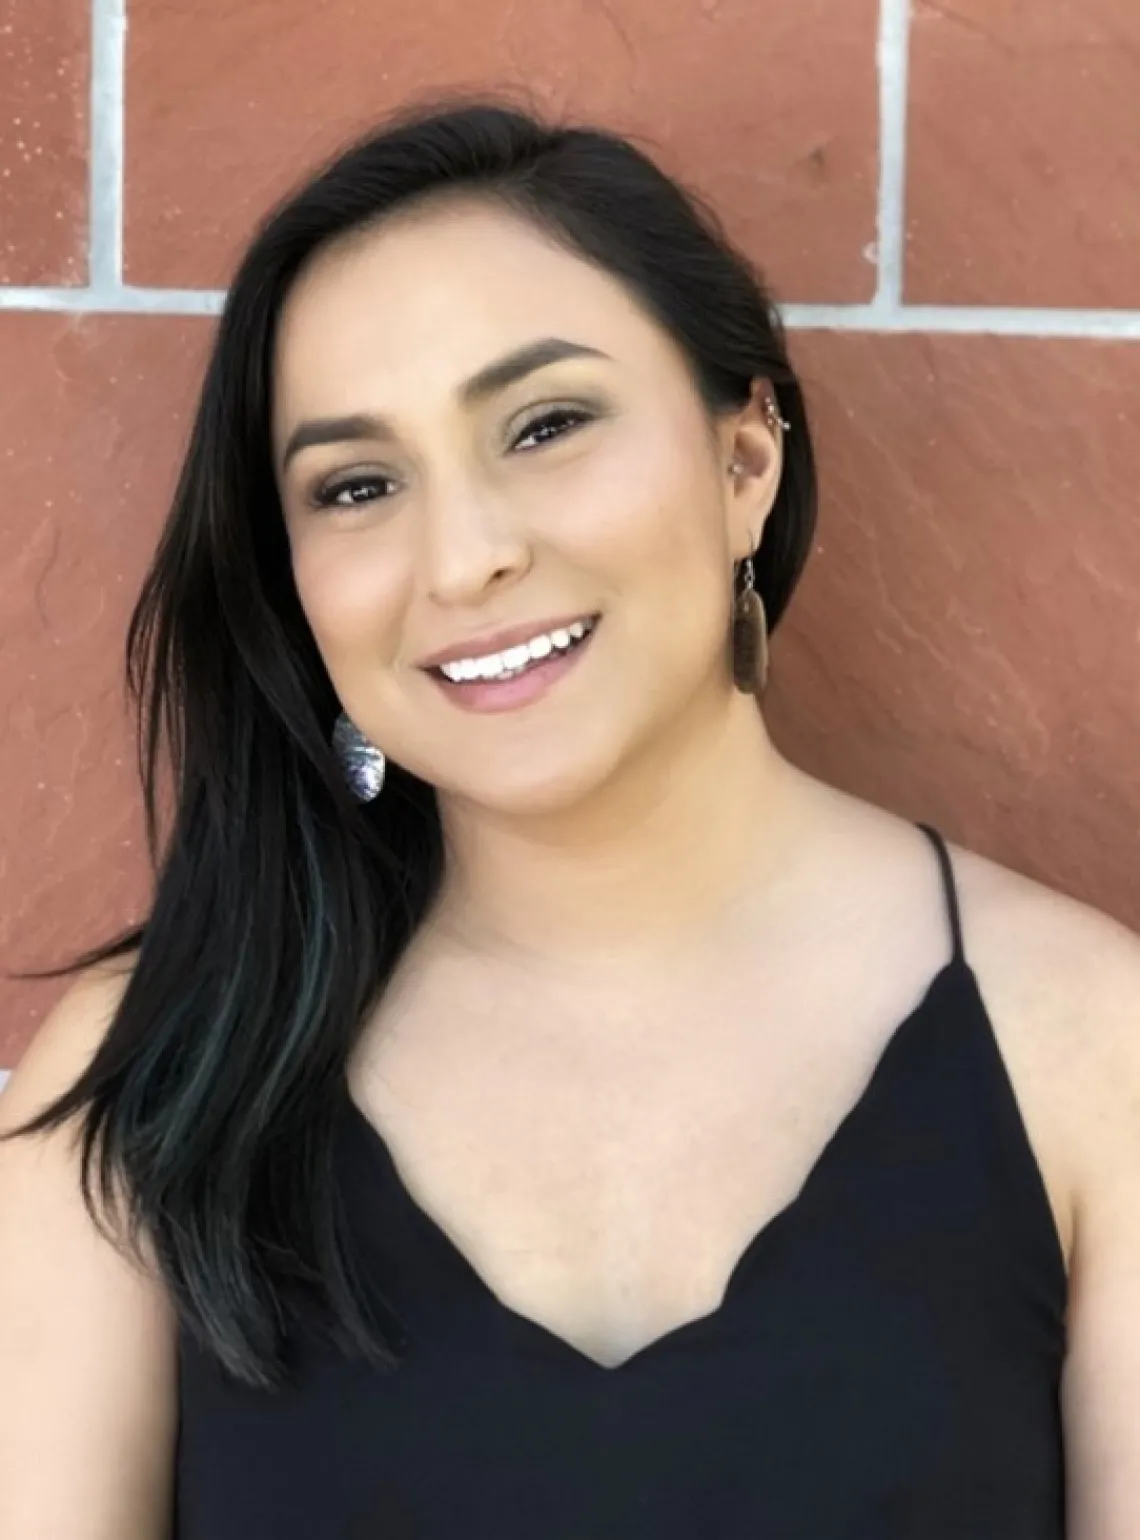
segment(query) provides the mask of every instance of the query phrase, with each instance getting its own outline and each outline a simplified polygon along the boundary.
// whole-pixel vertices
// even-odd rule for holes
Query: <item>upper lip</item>
[[[590,612],[575,612],[569,615],[547,620],[525,622],[468,638],[461,642],[442,649],[422,659],[418,666],[424,669],[436,668],[442,664],[481,657],[503,651],[559,629],[565,629],[578,622],[587,622],[595,618]]]

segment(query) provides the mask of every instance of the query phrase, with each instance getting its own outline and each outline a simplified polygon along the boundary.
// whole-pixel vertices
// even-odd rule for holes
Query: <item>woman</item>
[[[0,1309],[4,1536],[180,1536],[182,1540],[335,1537],[714,1537],[1133,1540],[1140,1529],[1140,947],[1113,921],[810,777],[780,756],[763,725],[766,637],[786,609],[813,537],[814,476],[807,418],[772,302],[708,215],[621,138],[551,125],[491,102],[408,112],[341,155],[264,222],[229,288],[172,512],[129,632],[131,685],[144,700],[145,794],[155,852],[159,747],[169,741],[173,808],[147,923],[80,961],[84,971],[37,1034],[4,1095]],[[81,1152],[102,1179],[80,1198]]]

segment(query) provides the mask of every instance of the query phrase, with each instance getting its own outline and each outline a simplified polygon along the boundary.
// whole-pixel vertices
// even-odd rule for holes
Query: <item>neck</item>
[[[462,947],[523,962],[557,966],[656,964],[717,935],[748,901],[766,892],[788,866],[804,779],[775,749],[753,700],[738,694],[704,713],[704,721],[675,724],[672,743],[655,743],[587,798],[552,814],[515,816],[440,800],[449,854],[448,877],[435,919]]]

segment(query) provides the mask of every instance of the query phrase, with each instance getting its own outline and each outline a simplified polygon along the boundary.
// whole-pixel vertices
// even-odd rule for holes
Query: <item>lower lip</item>
[[[593,629],[574,647],[564,652],[555,652],[523,673],[502,681],[484,679],[456,682],[434,672],[430,674],[431,679],[452,702],[466,710],[480,712],[509,711],[531,703],[543,697],[574,668],[591,646],[597,627],[597,621]]]

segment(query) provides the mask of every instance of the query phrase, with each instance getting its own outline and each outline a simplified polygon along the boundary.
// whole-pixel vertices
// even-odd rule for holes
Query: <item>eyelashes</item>
[[[562,431],[555,433],[554,438],[562,438],[570,431],[590,420],[593,415],[581,408],[565,406],[560,406],[546,411],[535,417],[513,442],[511,447],[517,449],[524,440],[538,431],[562,423]],[[539,445],[551,441],[550,439],[542,439]]]
[[[345,507],[358,505],[372,499],[351,497],[347,503],[340,500],[346,491],[355,494],[356,490],[371,488],[380,485],[394,485],[391,478],[370,473],[350,476],[331,481],[319,486],[310,499],[314,507],[323,508],[334,506]]]
[[[529,453],[562,439],[594,419],[597,414],[582,407],[564,405],[544,410],[529,421],[511,443],[510,448],[523,453]],[[394,487],[395,479],[376,472],[369,472],[334,477],[319,485],[311,495],[311,504],[317,508],[361,506],[375,499],[369,496],[359,497],[355,493],[381,487]],[[520,448],[529,439],[536,439],[532,448]],[[342,501],[345,493],[350,494],[347,501]],[[382,500],[390,494],[380,494]]]

